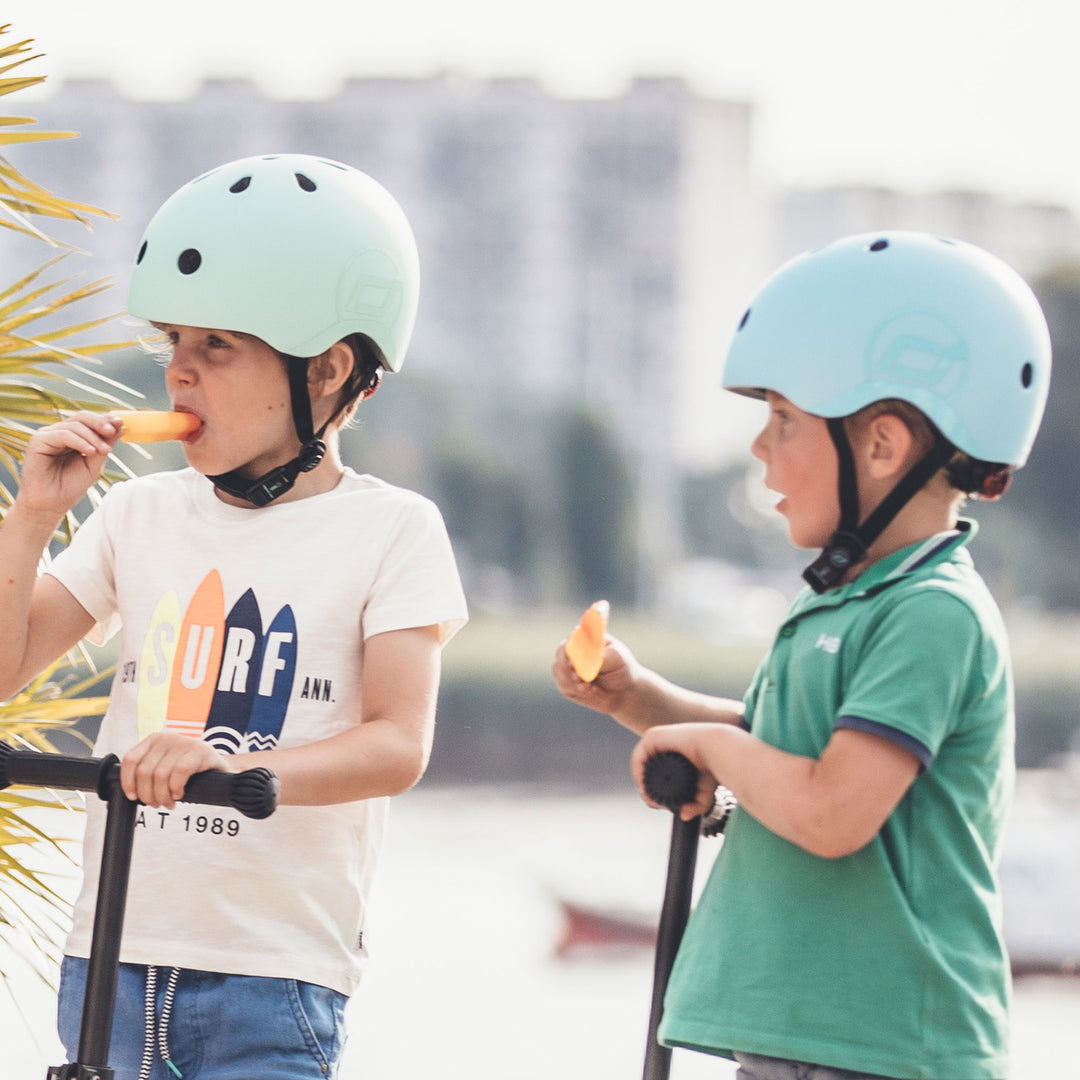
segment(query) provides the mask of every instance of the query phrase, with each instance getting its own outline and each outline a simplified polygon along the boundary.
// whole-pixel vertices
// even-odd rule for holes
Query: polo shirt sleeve
[[[999,679],[1004,659],[990,650],[975,613],[962,599],[945,589],[927,588],[905,593],[897,603],[885,606],[877,623],[862,640],[854,658],[837,715],[835,727],[870,731],[909,749],[927,768],[966,710],[969,697],[984,692]]]

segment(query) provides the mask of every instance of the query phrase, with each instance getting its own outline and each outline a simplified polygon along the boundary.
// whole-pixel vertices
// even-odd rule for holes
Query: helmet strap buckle
[[[867,545],[857,533],[838,528],[818,557],[803,572],[803,577],[817,593],[822,593],[840,582],[846,573],[865,558],[867,551]]]
[[[828,418],[826,422],[839,457],[839,482],[840,524],[816,560],[804,571],[803,578],[819,594],[840,583],[851,568],[864,559],[870,546],[931,477],[953,457],[956,448],[942,437],[908,471],[861,524],[854,457],[842,418]]]
[[[252,482],[235,472],[208,477],[216,487],[228,494],[251,503],[257,507],[264,507],[293,488],[299,474],[311,471],[317,467],[325,455],[326,445],[321,439],[315,438],[303,446],[298,456],[289,462],[270,471]]]

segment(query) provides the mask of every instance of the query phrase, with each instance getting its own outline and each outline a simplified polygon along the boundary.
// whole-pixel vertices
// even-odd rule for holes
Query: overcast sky
[[[755,159],[761,183],[803,184],[869,182],[917,190],[945,187],[985,188],[1009,198],[1064,202],[1080,212],[1080,67],[1073,58],[1080,41],[1080,6],[1069,0],[653,0],[399,0],[376,4],[355,0],[192,0],[166,5],[144,0],[5,0],[3,18],[12,24],[11,37],[32,37],[46,56],[33,69],[56,80],[105,75],[133,96],[181,96],[206,74],[250,76],[267,92],[280,97],[326,95],[347,75],[427,75],[447,70],[474,76],[533,75],[559,94],[594,95],[616,92],[635,74],[681,74],[703,93],[753,101],[758,111]]]

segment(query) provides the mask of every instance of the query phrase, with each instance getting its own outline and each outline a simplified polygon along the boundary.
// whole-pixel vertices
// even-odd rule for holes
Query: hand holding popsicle
[[[582,616],[578,625],[570,635],[566,643],[565,651],[579,677],[587,682],[592,682],[598,675],[602,666],[605,647],[605,637],[610,611],[609,601],[601,600],[591,605]]]
[[[194,413],[145,410],[134,410],[115,413],[121,423],[120,439],[130,443],[145,443],[187,438],[197,432],[202,426],[202,421]]]

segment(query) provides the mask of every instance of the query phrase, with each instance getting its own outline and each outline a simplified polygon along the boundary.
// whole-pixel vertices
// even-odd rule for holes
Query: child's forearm
[[[29,637],[32,603],[40,560],[60,521],[52,515],[25,511],[17,501],[7,514],[0,529],[0,699],[6,699],[19,690],[34,673],[25,674],[24,665]]]
[[[712,724],[653,729],[635,749],[634,769],[640,780],[644,760],[666,749],[682,753],[696,766],[730,789],[742,807],[769,830],[816,856],[839,858],[856,852],[874,837],[917,776],[920,764],[913,754],[885,738],[853,730],[837,730],[819,757],[813,759],[778,749],[737,726]]]
[[[372,636],[365,641],[360,723],[346,730],[308,745],[251,755],[251,765],[266,765],[280,775],[283,802],[295,805],[322,805],[399,794],[413,786],[425,772],[432,746],[441,657],[436,625],[387,632]]]
[[[276,773],[281,783],[281,803],[285,805],[325,805],[400,794],[412,787],[423,775],[430,755],[431,743],[387,720],[375,719],[324,740],[298,747],[265,751],[236,757],[232,764],[240,768],[268,767]]]
[[[625,694],[611,714],[622,725],[640,735],[655,726],[682,723],[695,723],[741,725],[745,708],[741,701],[709,695],[678,686],[650,669],[640,669],[632,689]]]

